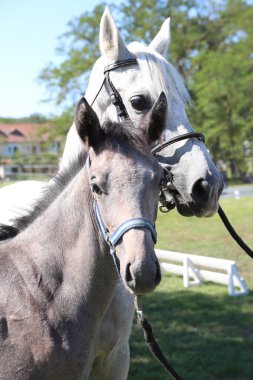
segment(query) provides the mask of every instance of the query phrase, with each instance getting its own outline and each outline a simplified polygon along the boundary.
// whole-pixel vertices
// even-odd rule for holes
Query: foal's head
[[[117,227],[128,219],[143,217],[154,223],[156,218],[159,192],[159,185],[161,174],[161,169],[151,153],[148,145],[159,138],[165,125],[167,107],[166,96],[162,94],[142,123],[139,128],[133,128],[132,125],[119,124],[107,122],[101,127],[96,114],[83,97],[80,101],[76,110],[75,122],[79,136],[89,148],[91,190],[96,201],[104,223],[111,234]],[[120,264],[120,273],[126,287],[135,294],[142,294],[152,291],[161,279],[159,264],[154,251],[154,244],[150,230],[141,228],[134,228],[125,233],[116,248],[116,254]]]

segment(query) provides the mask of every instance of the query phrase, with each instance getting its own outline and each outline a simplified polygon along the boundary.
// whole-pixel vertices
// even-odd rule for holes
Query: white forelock
[[[190,101],[190,96],[185,86],[182,78],[176,70],[171,63],[170,63],[158,53],[151,49],[149,47],[137,42],[132,42],[128,47],[129,51],[130,51],[136,55],[139,64],[144,77],[146,78],[150,78],[150,81],[145,83],[150,87],[150,92],[154,95],[156,99],[160,95],[161,91],[164,91],[168,98],[168,100],[173,97],[179,98],[184,104]]]

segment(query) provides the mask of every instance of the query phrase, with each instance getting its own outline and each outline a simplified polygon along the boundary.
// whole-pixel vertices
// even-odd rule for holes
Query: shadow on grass
[[[167,358],[182,377],[186,380],[216,380],[221,379],[232,380],[248,380],[253,379],[253,296],[251,295],[233,298],[226,295],[223,287],[216,285],[205,285],[204,291],[200,288],[168,291],[160,290],[144,298],[143,305],[145,313],[153,328],[154,334]],[[153,358],[146,347],[141,330],[135,322],[131,339],[131,365],[128,380],[164,380],[170,378],[165,371]]]

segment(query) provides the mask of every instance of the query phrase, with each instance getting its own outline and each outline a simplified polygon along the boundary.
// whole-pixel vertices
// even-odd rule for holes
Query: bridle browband
[[[157,235],[156,231],[155,226],[151,221],[147,219],[142,217],[132,218],[127,220],[121,224],[111,233],[109,232],[104,223],[100,213],[99,208],[92,189],[90,173],[90,159],[88,155],[86,162],[86,170],[91,191],[92,195],[93,205],[93,209],[96,219],[97,224],[102,235],[105,241],[108,245],[110,249],[110,253],[112,257],[120,279],[121,279],[119,263],[116,254],[116,248],[115,248],[124,234],[131,229],[142,228],[149,229],[150,233],[155,244],[157,240]]]

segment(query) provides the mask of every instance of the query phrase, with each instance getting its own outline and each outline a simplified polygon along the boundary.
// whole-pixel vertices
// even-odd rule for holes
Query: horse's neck
[[[60,163],[59,171],[61,172],[69,168],[71,162],[80,154],[85,150],[85,147],[77,132],[76,128],[75,123],[73,123],[67,135],[63,154]]]
[[[68,168],[71,162],[81,153],[86,150],[86,148],[79,136],[76,129],[75,123],[73,121],[73,123],[69,130],[67,135],[63,154],[60,162],[59,169],[60,172]],[[101,125],[103,121],[102,114],[106,120],[106,110],[101,111],[99,107],[100,106],[96,106],[96,101],[93,107],[99,118]],[[85,94],[85,97],[90,104],[92,103],[93,99],[93,93],[88,90],[91,86],[89,81],[89,86]],[[110,118],[110,120],[114,120],[112,119]]]
[[[24,255],[25,264],[32,263],[30,269],[38,280],[39,287],[46,297],[53,297],[58,306],[59,314],[69,318],[79,317],[81,310],[83,316],[87,315],[88,309],[93,321],[98,314],[100,318],[111,299],[114,287],[116,275],[112,269],[112,262],[104,242],[99,240],[96,226],[91,208],[91,199],[89,185],[84,171],[82,170],[39,218],[19,236],[19,244],[29,247],[28,254]],[[28,279],[28,286],[34,287],[34,279],[30,284]],[[20,261],[20,270],[24,270]],[[38,289],[30,289],[37,293]],[[72,306],[66,309],[66,305]],[[69,311],[70,315],[66,316]]]

